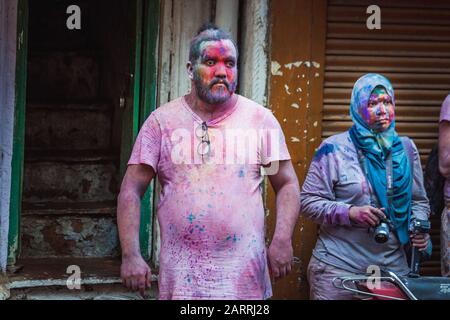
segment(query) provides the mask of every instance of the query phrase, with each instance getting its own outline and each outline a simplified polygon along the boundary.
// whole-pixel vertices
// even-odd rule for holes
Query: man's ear
[[[189,79],[193,80],[194,79],[193,70],[193,65],[189,60],[186,65],[187,69],[187,71]]]

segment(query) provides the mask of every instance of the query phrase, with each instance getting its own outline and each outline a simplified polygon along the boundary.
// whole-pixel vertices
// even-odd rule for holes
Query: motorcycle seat
[[[399,277],[403,283],[411,292],[418,300],[450,300],[450,278],[444,277],[410,277],[406,276],[404,277]]]

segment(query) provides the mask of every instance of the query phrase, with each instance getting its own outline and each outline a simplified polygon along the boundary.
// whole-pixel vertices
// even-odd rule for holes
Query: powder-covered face
[[[229,40],[224,40],[215,41],[206,41],[200,44],[200,56],[197,61],[193,66],[193,70],[194,82],[198,96],[203,101],[209,104],[220,104],[226,102],[236,90],[237,80],[237,57],[236,50],[233,43]]]
[[[381,87],[376,87],[372,92],[368,102],[367,106],[361,108],[361,116],[371,129],[377,132],[381,132],[387,130],[394,119],[394,107],[392,99],[386,92],[385,88]]]

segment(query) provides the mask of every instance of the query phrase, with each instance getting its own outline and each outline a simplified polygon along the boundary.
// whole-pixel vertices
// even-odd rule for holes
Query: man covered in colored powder
[[[138,134],[121,188],[118,201],[118,223],[122,252],[121,277],[127,287],[143,292],[150,284],[150,269],[140,254],[139,239],[140,200],[152,179],[157,175],[162,187],[157,213],[161,232],[161,242],[159,280],[159,299],[266,299],[272,296],[269,267],[274,277],[283,277],[290,271],[293,256],[292,236],[300,205],[298,180],[294,171],[280,125],[269,110],[246,98],[235,93],[237,82],[237,48],[229,34],[211,24],[202,27],[191,41],[187,71],[192,84],[191,92],[160,107],[149,116]],[[276,193],[277,215],[275,232],[270,246],[266,250],[264,211],[261,187],[264,169]]]
[[[439,131],[439,168],[441,173],[446,179],[444,190],[444,196],[446,204],[446,208],[443,209],[441,220],[441,271],[443,276],[450,276],[450,94],[444,101],[441,108]]]

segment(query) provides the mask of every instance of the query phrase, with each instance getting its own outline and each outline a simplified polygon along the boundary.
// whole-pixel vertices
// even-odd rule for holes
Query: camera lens
[[[378,243],[384,243],[388,241],[389,239],[389,234],[390,232],[388,223],[382,222],[376,227],[375,232],[375,241]]]

